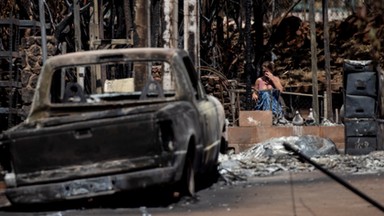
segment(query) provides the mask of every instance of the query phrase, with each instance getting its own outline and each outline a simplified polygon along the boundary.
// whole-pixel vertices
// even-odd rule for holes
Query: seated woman
[[[252,95],[253,100],[257,101],[255,108],[257,110],[271,110],[273,114],[275,124],[278,120],[281,123],[286,123],[286,121],[283,114],[283,110],[279,101],[280,94],[284,89],[278,77],[273,75],[272,71],[273,71],[273,62],[264,62],[262,66],[263,76],[259,77],[255,82],[254,88],[255,90]]]

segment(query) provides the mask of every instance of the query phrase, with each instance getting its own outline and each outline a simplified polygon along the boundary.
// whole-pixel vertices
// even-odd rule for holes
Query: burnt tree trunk
[[[257,69],[252,73],[251,80],[253,84],[257,78],[257,77],[261,76],[261,65],[263,61],[265,52],[264,45],[264,31],[263,22],[265,13],[264,6],[264,0],[254,0],[253,9],[254,14],[253,12],[255,22],[254,26],[255,30],[255,45],[254,54],[255,52],[254,67]]]

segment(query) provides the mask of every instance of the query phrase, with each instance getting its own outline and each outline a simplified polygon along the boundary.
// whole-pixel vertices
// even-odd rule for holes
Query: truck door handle
[[[92,134],[91,129],[87,128],[88,129],[81,129],[75,130],[74,135],[75,138],[77,139],[81,139],[88,138],[92,137]]]

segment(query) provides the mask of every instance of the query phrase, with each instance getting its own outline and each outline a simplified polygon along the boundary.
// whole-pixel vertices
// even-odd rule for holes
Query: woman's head
[[[273,73],[274,67],[274,63],[269,61],[265,61],[264,63],[263,61],[262,67],[263,73],[267,72],[268,71],[272,73]]]

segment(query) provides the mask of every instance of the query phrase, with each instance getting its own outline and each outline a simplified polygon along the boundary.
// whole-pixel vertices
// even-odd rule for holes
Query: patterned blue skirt
[[[282,109],[281,105],[279,102],[280,91],[275,89],[270,89],[272,90],[262,90],[258,91],[258,97],[259,95],[255,108],[255,110],[272,110],[272,112],[274,115],[275,116],[281,116],[283,112]]]

